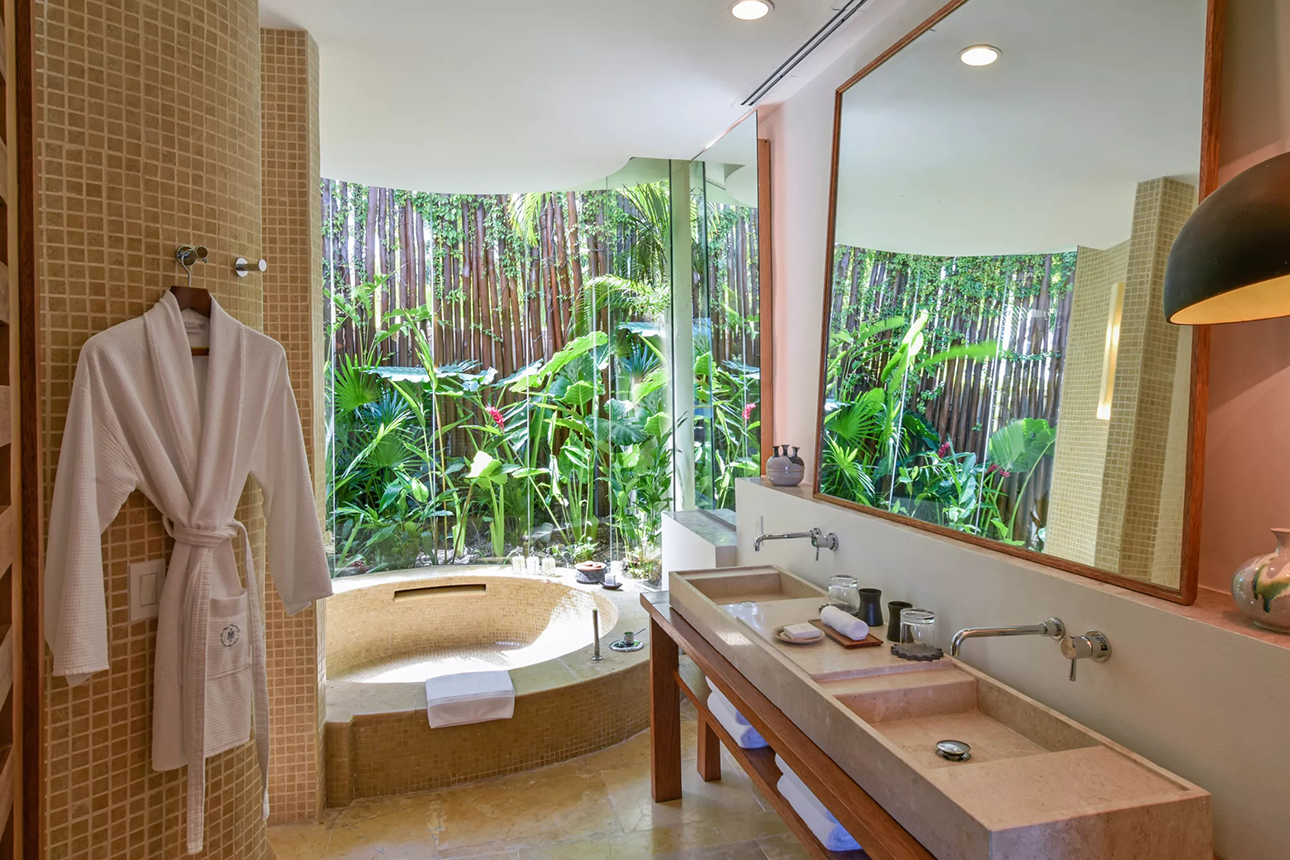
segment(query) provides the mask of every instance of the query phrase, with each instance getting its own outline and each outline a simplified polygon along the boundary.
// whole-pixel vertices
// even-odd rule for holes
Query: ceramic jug
[[[1235,572],[1231,588],[1233,597],[1239,609],[1259,626],[1269,630],[1290,633],[1290,529],[1271,529],[1277,541],[1277,548],[1275,552],[1249,559]]]

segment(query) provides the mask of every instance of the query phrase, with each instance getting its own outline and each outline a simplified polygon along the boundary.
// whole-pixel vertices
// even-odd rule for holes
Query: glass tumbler
[[[858,583],[855,577],[844,575],[830,577],[828,584],[828,591],[830,604],[837,606],[854,615],[859,610],[860,602]]]
[[[902,639],[905,644],[915,644],[925,646],[929,648],[935,647],[936,633],[936,617],[934,612],[921,609],[903,609],[900,616],[902,628]]]

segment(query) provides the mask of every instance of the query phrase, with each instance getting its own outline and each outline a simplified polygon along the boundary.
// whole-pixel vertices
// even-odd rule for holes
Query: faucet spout
[[[813,528],[805,532],[760,534],[755,540],[754,551],[760,552],[765,541],[780,540],[809,539],[816,552],[816,558],[818,562],[820,549],[836,550],[838,546],[838,539],[835,533],[825,534],[820,528]]]
[[[957,632],[953,638],[951,646],[951,656],[955,657],[959,655],[963,642],[969,639],[976,638],[1040,635],[1055,639],[1062,639],[1065,635],[1065,627],[1061,620],[1054,617],[1035,625],[1025,625],[1021,626],[965,628]]]

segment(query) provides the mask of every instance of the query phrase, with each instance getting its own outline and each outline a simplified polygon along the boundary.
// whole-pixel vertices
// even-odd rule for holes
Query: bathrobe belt
[[[254,680],[254,731],[263,788],[263,816],[268,818],[269,705],[258,578],[248,531],[241,521],[233,519],[222,528],[210,529],[186,526],[163,517],[163,525],[176,543],[190,548],[182,611],[188,630],[182,679],[187,725],[183,727],[188,768],[187,811],[187,831],[188,853],[195,854],[202,850],[204,836],[207,664],[208,636],[212,570],[211,550],[233,539],[240,533],[243,539],[250,618],[249,622]]]

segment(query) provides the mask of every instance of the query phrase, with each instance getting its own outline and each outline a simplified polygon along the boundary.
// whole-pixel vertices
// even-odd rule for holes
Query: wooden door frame
[[[14,249],[18,262],[12,286],[18,290],[18,350],[21,470],[20,474],[21,632],[22,796],[21,855],[29,860],[43,860],[45,855],[44,798],[44,668],[43,581],[41,541],[43,517],[40,390],[39,309],[37,286],[36,106],[34,72],[35,0],[15,0],[16,80],[14,90],[18,122],[17,135],[9,150],[17,162],[17,189],[18,247]]]
[[[1196,326],[1193,331],[1191,395],[1179,588],[1173,589],[1068,560],[1025,549],[822,493],[819,463],[815,468],[812,498],[999,553],[1186,605],[1194,603],[1198,594],[1200,530],[1208,398],[1210,330],[1208,326]],[[836,89],[824,277],[823,313],[816,440],[823,439],[824,402],[832,297],[833,252],[835,236],[843,94],[852,86],[878,68],[914,40],[963,5],[968,0],[951,0],[873,59]],[[1198,195],[1202,200],[1217,187],[1223,54],[1227,0],[1208,0],[1204,54],[1204,78],[1200,132],[1201,148]]]
[[[760,402],[760,473],[765,474],[767,460],[774,444],[774,316],[775,300],[773,264],[773,195],[772,190],[771,141],[759,137],[757,142],[758,202],[758,294],[760,374],[759,382]]]

